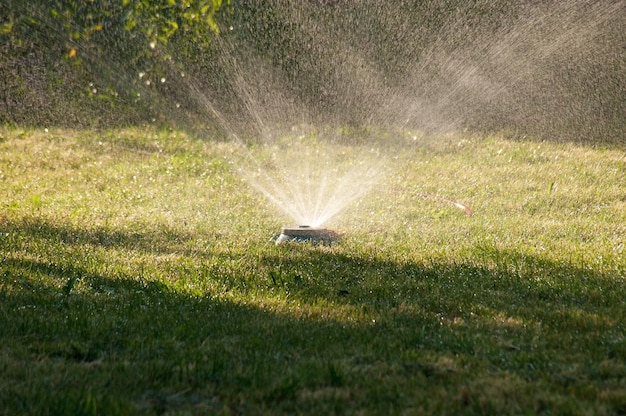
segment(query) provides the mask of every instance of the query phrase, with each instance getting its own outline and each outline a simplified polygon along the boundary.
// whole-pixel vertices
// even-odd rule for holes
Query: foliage
[[[89,116],[107,106],[122,105],[117,118],[133,120],[154,117],[154,112],[149,110],[150,104],[136,106],[138,86],[137,73],[139,68],[150,76],[156,77],[163,71],[164,61],[168,55],[162,49],[172,42],[186,54],[200,54],[208,48],[212,37],[220,32],[218,16],[230,10],[230,1],[214,0],[151,1],[137,0],[110,1],[50,0],[31,2],[9,0],[0,4],[0,43],[3,58],[0,62],[0,70],[4,84],[0,94],[5,108],[3,121],[37,123],[36,113],[42,112],[41,120],[56,120],[62,124],[75,124],[61,121],[66,117],[80,118],[86,116],[81,111],[81,102],[93,109]],[[45,112],[54,109],[64,114],[46,115]],[[54,100],[54,105],[45,106],[47,99]],[[137,116],[128,118],[128,110]],[[67,105],[62,105],[59,101],[67,101]],[[115,117],[115,111],[109,115]]]
[[[148,43],[166,43],[172,38],[178,36],[190,37],[193,42],[205,43],[212,35],[221,32],[216,16],[224,9],[230,8],[230,0],[163,0],[157,1],[135,0],[123,0],[119,1],[101,0],[84,1],[76,0],[48,0],[26,3],[14,0],[9,0],[1,5],[3,20],[0,25],[0,34],[4,37],[4,41],[16,45],[34,45],[67,48],[67,57],[81,51],[72,52],[73,46],[81,42],[96,38],[96,34],[110,42],[118,42],[122,44],[140,34],[145,37]],[[60,40],[65,39],[65,46]]]

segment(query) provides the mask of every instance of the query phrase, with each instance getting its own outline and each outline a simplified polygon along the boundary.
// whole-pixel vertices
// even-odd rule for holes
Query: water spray
[[[470,207],[461,203],[442,197],[437,195],[425,193],[418,193],[418,196],[425,198],[438,200],[438,201],[450,204],[456,207],[457,208],[464,210],[465,212],[468,216],[472,216],[473,212]]]

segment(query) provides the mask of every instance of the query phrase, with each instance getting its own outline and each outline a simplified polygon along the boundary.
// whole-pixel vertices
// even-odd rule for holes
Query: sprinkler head
[[[313,227],[306,225],[302,225],[298,226],[293,226],[283,227],[280,234],[275,241],[277,245],[288,241],[320,243],[329,245],[333,242],[338,240],[340,236],[338,233],[325,228]]]

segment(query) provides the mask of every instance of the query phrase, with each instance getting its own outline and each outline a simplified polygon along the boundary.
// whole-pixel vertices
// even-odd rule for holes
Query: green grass
[[[13,129],[0,132],[0,414],[495,414],[595,414],[622,415],[626,413],[626,260],[626,155],[623,149],[606,149],[562,144],[508,141],[502,138],[454,135],[420,139],[395,174],[328,225],[346,235],[334,247],[291,244],[277,247],[269,239],[286,221],[230,169],[227,159],[231,146],[192,139],[179,132],[145,129],[49,132]],[[461,210],[418,196],[429,192],[469,204],[475,213],[470,218]]]

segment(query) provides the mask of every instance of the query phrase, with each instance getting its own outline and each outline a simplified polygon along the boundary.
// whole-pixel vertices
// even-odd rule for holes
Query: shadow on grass
[[[55,224],[36,217],[28,217],[19,222],[12,222],[0,223],[0,232],[8,234],[18,234],[28,238],[47,242],[51,244],[58,244],[70,246],[88,246],[130,250],[152,254],[166,254],[181,253],[180,246],[192,240],[195,235],[191,232],[185,232],[166,227],[154,229],[120,230],[113,227],[108,228],[102,227],[93,227],[83,229],[64,224]],[[216,240],[224,238],[222,232],[214,232],[202,237]]]
[[[290,257],[287,263],[281,255],[264,257],[261,261],[268,268],[268,274],[275,276],[272,282],[281,282],[292,293],[307,301],[321,297],[340,304],[360,305],[382,310],[402,310],[411,305],[417,305],[422,313],[432,314],[446,320],[463,319],[471,320],[474,315],[510,317],[521,320],[523,324],[544,323],[584,329],[619,322],[626,312],[626,301],[622,295],[626,289],[625,268],[600,272],[594,267],[557,262],[536,256],[491,248],[476,248],[482,258],[480,262],[474,259],[459,263],[447,263],[425,259],[421,264],[357,257],[343,253],[295,249],[298,253]]]
[[[576,411],[582,409],[617,413],[626,411],[626,396],[618,391],[626,374],[620,357],[626,356],[623,276],[509,252],[487,251],[483,264],[427,262],[422,264],[393,262],[379,258],[299,245],[264,250],[263,254],[245,260],[255,273],[238,278],[239,269],[228,270],[228,292],[195,294],[177,290],[167,282],[145,280],[133,275],[94,273],[79,263],[59,265],[52,256],[34,252],[29,256],[4,253],[0,259],[0,364],[5,378],[0,393],[0,407],[17,414],[161,413],[173,412],[212,413],[339,413],[363,410],[374,413],[398,413],[404,409],[421,409],[427,413],[487,413]],[[65,243],[66,229],[32,224],[11,229],[33,239],[48,239],[65,244],[94,245],[92,233],[134,250],[151,252],[162,236],[151,242],[149,234],[129,235],[95,230]],[[287,308],[263,307],[265,295],[268,301],[279,299]],[[210,268],[208,279],[224,280]],[[205,267],[204,258],[197,258],[199,268]],[[176,234],[172,242],[187,238]]]

